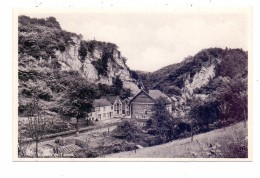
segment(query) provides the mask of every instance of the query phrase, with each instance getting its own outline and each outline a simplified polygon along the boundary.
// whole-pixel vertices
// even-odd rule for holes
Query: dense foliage
[[[159,135],[161,140],[163,140],[160,142],[165,142],[173,139],[174,137],[174,129],[176,122],[171,115],[166,109],[166,105],[167,103],[165,99],[161,97],[162,98],[157,99],[153,108],[153,115],[152,115],[150,120],[147,121],[148,133],[154,134],[155,135]]]
[[[135,121],[123,121],[123,122],[119,124],[115,130],[113,130],[113,132],[111,134],[113,137],[121,139],[125,139],[129,141],[135,141],[137,136],[139,132],[141,132],[139,128],[135,125],[137,124],[133,122]]]
[[[94,58],[94,52],[101,54],[101,58],[96,59],[93,63],[99,74],[105,76],[107,75],[108,60],[114,61],[114,54],[120,55],[116,45],[112,43],[102,42],[94,40],[86,41],[79,35],[62,30],[59,24],[54,17],[49,17],[45,19],[32,18],[25,16],[19,16],[18,23],[18,47],[18,60],[19,98],[19,116],[26,116],[27,105],[30,103],[34,94],[37,89],[37,98],[39,98],[39,106],[47,110],[47,114],[52,118],[57,116],[59,111],[58,107],[60,98],[68,91],[68,87],[77,81],[82,81],[82,76],[79,71],[69,70],[65,71],[61,69],[61,62],[57,60],[56,52],[67,53],[68,48],[74,45],[75,40],[80,40],[79,53],[79,59],[83,62],[88,54],[92,58]],[[119,95],[124,98],[131,95],[131,90],[123,88],[123,84],[120,78],[116,77],[111,86],[103,84],[97,84],[87,85],[91,88],[95,88],[95,98],[99,98],[102,95]]]
[[[67,45],[74,44],[72,38],[74,36],[78,36],[74,33],[72,33],[62,30],[59,23],[54,17],[49,17],[46,19],[42,19],[32,18],[25,16],[19,16],[18,22],[18,54],[26,54],[33,57],[37,59],[41,58],[46,60],[50,58],[55,58],[55,51],[58,50],[62,52],[65,51]]]
[[[192,57],[192,56],[185,58],[182,62],[175,64],[167,66],[161,69],[151,73],[142,72],[138,71],[137,72],[142,81],[143,81],[144,85],[150,89],[159,89],[164,92],[168,94],[181,95],[181,91],[184,85],[184,81],[190,76],[191,79],[195,74],[201,70],[203,64],[210,63],[214,63],[216,66],[216,74],[215,79],[219,76],[225,77],[227,76],[231,78],[236,75],[242,74],[245,77],[247,74],[247,52],[245,52],[241,49],[234,49],[208,48],[210,49],[205,49],[201,51]]]
[[[96,96],[96,89],[93,85],[86,83],[88,82],[84,79],[79,77],[77,80],[71,81],[71,82],[68,86],[66,91],[59,101],[59,114],[66,118],[75,118],[77,119],[77,123],[76,128],[78,131],[78,125],[79,119],[83,119],[84,120],[91,111],[93,107],[93,101]]]

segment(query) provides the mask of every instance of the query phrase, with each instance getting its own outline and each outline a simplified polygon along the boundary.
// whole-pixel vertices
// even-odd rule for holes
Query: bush
[[[81,40],[80,45],[78,53],[79,52],[80,59],[83,60],[84,60],[88,53],[88,46],[86,41],[82,41]]]
[[[65,144],[65,140],[61,137],[57,137],[54,142],[61,146],[64,146]]]
[[[96,69],[99,75],[107,76],[107,70],[108,64],[107,66],[108,60],[107,58],[100,58],[102,59],[98,59],[97,61],[92,61],[92,64]]]
[[[138,133],[141,132],[137,127],[135,123],[130,121],[124,120],[126,121],[122,121],[117,127],[117,128],[112,131],[111,136],[117,138],[121,139],[125,139],[129,141],[133,141],[135,140]]]
[[[99,153],[91,149],[88,149],[84,150],[80,150],[76,152],[74,152],[74,157],[77,158],[94,158],[99,156]]]
[[[82,148],[86,145],[85,142],[85,141],[78,139],[75,140],[75,145],[76,145]]]
[[[117,153],[123,151],[121,146],[119,145],[115,145],[112,150],[113,153]]]
[[[47,60],[51,57],[52,58],[56,58],[55,53],[56,50],[60,50],[61,52],[65,51],[67,45],[73,44],[72,36],[77,36],[76,34],[68,32],[62,30],[59,24],[54,17],[48,17],[46,20],[44,19],[31,18],[26,16],[19,16],[18,23],[19,21],[18,46],[18,50],[19,54],[27,54],[37,59],[41,58]],[[20,33],[25,32],[27,33]]]
[[[54,123],[49,123],[49,125],[47,129],[47,133],[51,134],[58,133],[66,131],[69,131],[71,129],[67,123],[65,122],[52,122]]]

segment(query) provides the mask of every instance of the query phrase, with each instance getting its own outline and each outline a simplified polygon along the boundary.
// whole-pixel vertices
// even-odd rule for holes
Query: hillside
[[[220,118],[219,111],[216,109],[225,101],[228,107],[229,118],[239,118],[246,117],[246,107],[248,106],[242,103],[247,103],[247,80],[248,71],[247,67],[248,63],[248,57],[247,53],[241,49],[232,49],[210,48],[202,50],[195,55],[188,57],[179,63],[167,66],[154,72],[149,73],[137,71],[137,72],[145,87],[149,89],[159,89],[174,99],[175,105],[174,116],[180,118],[186,119],[190,110],[195,109],[199,105],[207,106],[204,114],[200,108],[201,114],[200,118],[206,115],[205,120],[214,119]]]
[[[193,143],[189,138],[177,140],[161,145],[139,149],[135,152],[136,151],[130,151],[118,153],[116,154],[106,155],[106,158],[219,158],[217,157],[226,158],[248,158],[247,137],[247,128],[244,127],[244,123],[241,122],[226,128],[227,130],[219,129],[205,133],[200,134],[195,136]]]
[[[247,77],[247,61],[248,57],[246,52],[241,49],[232,49],[211,48],[202,50],[195,55],[185,58],[182,62],[164,67],[154,72],[146,72],[136,71],[144,84],[148,89],[160,89],[166,93],[170,95],[176,95],[180,96],[184,90],[188,88],[193,90],[197,88],[201,88],[203,85],[207,85],[211,80],[220,77],[227,77],[232,78],[240,76],[244,78]]]
[[[41,106],[49,112],[57,113],[56,103],[63,94],[68,84],[72,81],[76,81],[82,79],[96,87],[97,98],[105,94],[116,94],[125,97],[135,94],[140,90],[140,83],[134,74],[126,64],[126,58],[122,56],[117,45],[112,43],[93,40],[85,41],[81,35],[65,31],[61,27],[54,17],[50,17],[46,19],[31,18],[26,16],[19,16],[18,23],[18,57],[19,97],[19,115],[22,115],[27,104],[32,97],[32,94],[37,90]]]

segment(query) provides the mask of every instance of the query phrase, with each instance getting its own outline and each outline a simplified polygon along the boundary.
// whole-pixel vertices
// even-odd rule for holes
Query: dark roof
[[[94,107],[110,106],[111,104],[111,102],[106,99],[95,99],[94,102]]]
[[[101,99],[105,99],[109,101],[110,103],[114,103],[118,96],[102,96]]]
[[[153,100],[154,100],[148,93],[143,90],[140,91],[140,92],[135,95],[135,96],[130,99],[130,103],[131,102],[140,94],[143,93],[149,97]]]
[[[163,93],[159,90],[149,90],[149,93],[148,93],[151,97],[152,98],[155,100],[161,97],[166,98],[167,102],[171,103],[172,101],[170,97]]]
[[[135,97],[128,97],[129,100],[131,100]]]

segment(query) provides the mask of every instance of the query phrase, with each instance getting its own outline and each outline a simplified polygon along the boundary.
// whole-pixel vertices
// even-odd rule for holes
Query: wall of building
[[[113,113],[113,109],[111,104],[110,106],[96,107],[94,112],[91,113],[91,116],[88,117],[92,120],[103,120],[110,119],[114,117]]]
[[[154,104],[141,103],[137,103],[133,102],[132,104],[131,102],[131,117],[137,119],[142,119],[150,117],[152,114],[152,109]]]
[[[121,117],[122,115],[122,102],[118,97],[113,105],[113,116],[116,117]]]
[[[130,100],[124,100],[122,103],[122,115],[129,116],[130,116],[130,105],[128,104],[130,104],[129,101]]]

